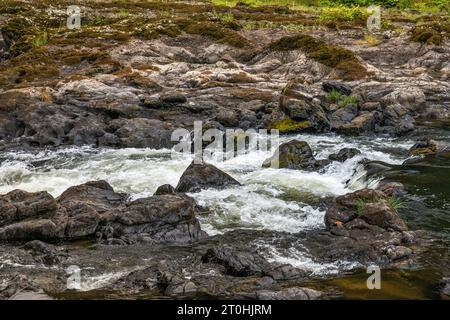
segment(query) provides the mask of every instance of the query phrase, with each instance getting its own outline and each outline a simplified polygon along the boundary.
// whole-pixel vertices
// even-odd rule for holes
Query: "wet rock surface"
[[[214,166],[203,162],[201,163],[196,163],[193,161],[184,172],[181,177],[175,190],[178,192],[196,192],[202,189],[212,188],[221,189],[234,185],[238,186],[241,184],[229,175],[223,172]]]
[[[127,201],[127,195],[115,192],[111,186],[105,181],[93,181],[77,186],[71,187],[55,200],[52,196],[46,193],[30,194],[17,190],[4,196],[5,207],[9,208],[0,228],[0,239],[8,241],[45,240],[59,240],[97,237],[97,240],[115,244],[124,244],[142,241],[155,242],[187,242],[202,238],[206,235],[201,229],[195,215],[197,208],[194,200],[183,194],[158,195],[133,201]],[[25,214],[19,210],[23,203],[24,199],[35,205],[28,206]]]
[[[433,41],[411,41],[410,24],[395,21],[404,32],[387,30],[376,46],[360,44],[365,35],[359,28],[308,28],[315,19],[282,7],[271,8],[277,11],[274,28],[248,28],[241,25],[241,21],[272,21],[267,9],[238,5],[230,10],[236,21],[225,23],[209,3],[147,3],[137,10],[129,3],[130,13],[119,17],[117,8],[86,3],[83,7],[83,17],[90,26],[78,32],[59,30],[66,7],[55,2],[55,9],[19,2],[18,17],[8,12],[0,16],[0,164],[9,160],[1,153],[11,150],[87,145],[104,148],[172,148],[171,133],[180,127],[192,131],[194,121],[202,121],[207,128],[277,129],[282,133],[316,133],[368,136],[397,136],[414,135],[421,119],[448,119],[450,112],[449,58],[448,39],[444,33],[435,36]],[[326,211],[323,225],[317,222],[317,229],[292,232],[261,230],[250,224],[244,228],[208,236],[200,227],[200,209],[195,200],[183,193],[199,193],[203,190],[248,187],[210,164],[190,164],[177,184],[160,186],[153,196],[132,200],[128,194],[117,192],[105,181],[93,181],[71,187],[56,198],[45,192],[12,191],[0,196],[0,299],[99,298],[164,298],[319,299],[327,298],[329,288],[313,287],[309,281],[329,277],[315,272],[318,266],[337,265],[337,275],[373,264],[411,271],[430,257],[425,256],[429,238],[435,241],[435,236],[412,227],[408,228],[402,218],[427,207],[419,199],[405,197],[414,204],[399,215],[400,198],[417,188],[447,192],[448,147],[423,137],[410,149],[412,158],[399,165],[363,160],[365,186],[379,178],[381,182],[372,189],[365,188],[333,198],[328,195],[310,209]],[[292,140],[281,145],[275,155],[264,162],[264,166],[306,171],[310,176],[317,174],[333,161],[344,162],[360,154],[355,148],[344,148],[325,159],[317,159],[306,141]],[[80,267],[82,279],[80,286],[69,290],[67,282],[72,266]],[[282,250],[288,262],[299,260],[314,264],[316,269],[272,262]],[[269,190],[289,199],[300,215],[305,213],[295,203],[298,199],[283,190]],[[438,286],[443,296],[448,296],[448,279],[446,275]],[[310,47],[301,45],[301,39],[326,51],[312,53]],[[428,214],[446,210],[445,204],[438,201]],[[284,28],[284,24],[301,27],[301,34]],[[45,41],[36,33],[42,25],[45,20]],[[430,173],[430,164],[441,168],[444,174]],[[344,70],[339,55],[345,55],[348,70]],[[419,175],[421,181],[411,181],[411,175]],[[420,28],[412,28],[415,40]],[[233,195],[228,195],[223,202],[233,201]]]
[[[262,167],[284,168],[289,169],[313,171],[318,170],[329,164],[330,160],[316,160],[311,149],[307,142],[295,140],[291,140],[291,141],[281,144],[271,158],[265,160]]]

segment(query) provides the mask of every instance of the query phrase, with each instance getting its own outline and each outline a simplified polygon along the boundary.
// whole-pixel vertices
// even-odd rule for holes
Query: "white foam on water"
[[[272,190],[273,193],[263,193],[259,190],[261,187],[257,185],[246,185],[242,187],[230,188],[223,190],[208,189],[190,195],[195,198],[200,205],[214,210],[206,215],[200,215],[199,218],[203,229],[210,234],[214,234],[221,233],[238,228],[259,229],[263,229],[295,233],[307,229],[322,227],[325,212],[315,209],[308,205],[292,201],[286,201],[273,197],[277,190]]]
[[[358,263],[346,261],[336,261],[332,263],[323,263],[315,262],[314,259],[305,252],[292,247],[282,252],[273,246],[266,244],[259,244],[258,246],[266,252],[265,255],[269,262],[274,262],[291,265],[302,270],[309,271],[314,275],[322,275],[337,274],[340,272],[354,269],[361,266]]]
[[[294,139],[303,140],[309,143],[317,159],[323,159],[345,147],[360,149],[361,154],[342,163],[335,161],[319,172],[309,172],[297,170],[261,168],[263,161],[272,155],[275,148],[267,152],[254,150],[226,161],[211,160],[212,164],[231,175],[243,184],[243,186],[217,190],[210,189],[191,194],[200,205],[210,208],[211,212],[198,215],[203,230],[212,235],[239,228],[272,230],[293,233],[308,229],[323,228],[325,211],[312,207],[309,200],[313,198],[333,197],[347,193],[360,188],[376,185],[377,181],[364,181],[347,185],[347,181],[351,179],[360,160],[364,158],[381,161],[392,164],[399,164],[404,160],[407,149],[413,144],[409,141],[403,142],[388,138],[347,138],[331,134],[323,135],[300,134],[293,136],[280,138],[280,143]],[[12,153],[3,153],[0,158],[7,159],[0,163],[0,195],[15,189],[22,189],[28,191],[37,191],[46,190],[56,197],[69,187],[93,180],[107,180],[116,191],[129,193],[133,199],[149,196],[162,184],[176,185],[182,173],[192,160],[192,155],[178,154],[173,158],[170,150],[134,149],[98,149],[87,147],[74,147],[55,150],[43,150],[37,153],[26,152]],[[272,259],[304,268],[309,268],[315,272],[331,272],[347,266],[346,262],[326,265],[317,264],[305,253],[293,248],[286,252],[271,248]],[[94,277],[87,282],[86,289],[95,288],[123,274],[107,274]],[[364,171],[356,174],[364,175]]]
[[[134,268],[134,269],[117,272],[106,273],[94,276],[87,277],[85,276],[81,278],[80,285],[75,289],[78,291],[85,292],[93,290],[102,288],[110,284],[124,276],[138,269],[139,268]]]

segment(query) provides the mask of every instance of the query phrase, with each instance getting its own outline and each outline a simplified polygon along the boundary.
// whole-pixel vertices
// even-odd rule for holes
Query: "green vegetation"
[[[334,7],[326,7],[322,9],[318,19],[323,22],[337,22],[335,21],[341,22],[358,21],[364,24],[369,15],[369,13],[366,8],[362,8],[357,6],[355,7],[348,7],[343,5],[339,5]]]
[[[48,40],[48,34],[46,31],[36,37],[33,41],[34,48],[35,47],[39,47],[44,45],[47,44]]]
[[[353,95],[347,96],[336,90],[331,90],[327,95],[327,100],[331,103],[337,104],[340,107],[344,107],[350,104],[357,104],[359,101],[358,97]]]
[[[328,44],[311,36],[302,34],[299,34],[294,36],[283,37],[269,45],[270,49],[278,51],[287,51],[301,49],[310,58],[319,62],[329,67],[339,70],[343,79],[350,80],[360,79],[366,76],[366,71],[351,51],[343,48]]]
[[[368,0],[217,0],[192,2],[180,1],[144,0],[132,1],[114,0],[84,1],[83,6],[86,13],[82,18],[81,30],[67,30],[64,9],[73,3],[67,0],[36,0],[32,2],[21,0],[0,0],[0,14],[6,18],[0,28],[12,58],[3,61],[0,65],[0,84],[7,88],[18,87],[29,81],[52,81],[57,77],[63,64],[67,62],[75,65],[84,59],[88,59],[89,64],[84,72],[97,72],[95,68],[121,69],[107,57],[109,49],[134,38],[145,39],[156,39],[162,37],[176,37],[184,33],[208,37],[219,43],[224,43],[243,49],[242,59],[250,59],[260,49],[257,43],[252,42],[246,32],[257,29],[274,29],[298,34],[280,39],[267,46],[273,51],[286,51],[300,49],[310,58],[334,69],[333,76],[347,80],[360,79],[366,77],[366,70],[351,51],[305,34],[309,31],[326,28],[360,28],[365,24]],[[427,44],[442,45],[450,33],[448,14],[448,0],[376,0],[375,2],[389,8],[383,11],[383,28],[399,29],[397,22],[417,23],[411,33],[411,40]],[[281,124],[281,128],[290,130],[302,125],[298,123],[286,122]],[[375,37],[367,34],[363,40],[371,46],[379,43]],[[237,83],[245,83],[253,80],[238,74],[233,81]],[[355,97],[340,97],[341,105],[355,102]],[[87,58],[85,50],[95,52],[96,58]],[[50,13],[49,6],[55,9]],[[257,92],[256,98],[263,93]],[[414,8],[404,10],[398,8]]]
[[[232,46],[240,48],[244,47],[249,46],[249,41],[243,36],[237,32],[228,28],[224,27],[217,23],[213,22],[193,22],[190,20],[185,20],[178,23],[179,27],[187,33],[192,34],[196,34],[210,37],[222,43],[226,43]]]
[[[270,125],[269,124],[269,129],[275,129],[279,131],[279,132],[283,134],[288,133],[292,133],[300,131],[309,128],[311,124],[309,121],[296,121],[290,118],[285,118],[285,119],[275,122]]]
[[[418,24],[412,31],[411,40],[417,42],[437,45],[441,45],[444,40],[444,37],[450,37],[450,21],[442,19],[443,20],[437,20],[422,24]]]
[[[404,201],[398,198],[393,196],[388,198],[388,203],[391,208],[396,212],[399,210],[397,209],[405,208],[406,206]]]
[[[358,198],[356,201],[356,205],[357,211],[359,215],[363,214],[363,213],[368,202],[367,200],[362,198]]]

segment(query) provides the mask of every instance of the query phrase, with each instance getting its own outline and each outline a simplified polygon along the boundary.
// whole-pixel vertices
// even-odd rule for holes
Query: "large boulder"
[[[126,194],[115,192],[111,185],[102,179],[98,181],[90,181],[83,184],[71,187],[62,193],[57,199],[58,203],[63,206],[70,203],[77,202],[88,205],[95,209],[99,214],[113,209],[123,204],[127,198]]]
[[[308,143],[304,141],[295,140],[291,140],[291,141],[281,144],[276,151],[272,157],[267,159],[263,163],[262,167],[288,168],[286,169],[305,170],[309,171],[316,170],[322,168],[331,162],[328,160],[316,160],[310,147]]]
[[[123,207],[113,211],[108,218],[103,221],[99,229],[97,236],[101,239],[109,240],[114,239],[120,239],[126,242],[142,241],[149,242],[188,242],[206,237],[206,233],[201,230],[200,225],[196,217],[196,202],[191,198],[182,194],[176,194],[172,195],[160,195],[139,199],[129,203]]]
[[[160,195],[128,202],[128,195],[115,192],[111,186],[105,181],[92,181],[81,185],[69,188],[55,200],[52,196],[44,192],[32,193],[16,190],[0,198],[0,240],[11,241],[46,240],[69,240],[96,236],[107,243],[120,243],[124,244],[138,241],[169,242],[186,242],[204,237],[206,233],[202,232],[196,216],[197,206],[194,200],[183,194]]]
[[[327,211],[325,217],[325,223],[328,229],[337,234],[347,234],[347,229],[358,228],[369,228],[372,226],[386,230],[401,231],[409,230],[405,223],[398,215],[396,209],[389,200],[389,197],[380,190],[367,189],[363,189],[352,193],[337,197],[332,205]]]
[[[3,196],[0,196],[0,227],[10,223],[31,218],[44,217],[48,217],[54,215],[57,208],[57,204],[54,198],[48,192],[41,192],[31,193],[20,190],[14,190]]]
[[[187,168],[182,175],[180,179],[176,188],[176,192],[197,192],[203,189],[214,188],[218,189],[222,189],[231,186],[238,186],[241,184],[232,177],[210,164],[204,163],[196,164],[194,160]]]

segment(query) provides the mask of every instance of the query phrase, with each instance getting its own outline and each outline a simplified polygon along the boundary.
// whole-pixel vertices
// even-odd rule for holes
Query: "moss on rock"
[[[343,79],[348,80],[354,80],[363,78],[366,74],[366,70],[359,62],[353,52],[344,48],[328,44],[311,36],[302,34],[298,34],[296,35],[283,37],[271,43],[268,47],[272,50],[280,51],[301,50],[310,58],[329,67],[339,70]]]
[[[276,129],[282,134],[292,133],[304,130],[310,128],[311,124],[310,121],[296,121],[290,118],[287,117],[283,119],[278,121],[273,122],[269,125],[269,129]]]
[[[418,25],[412,30],[411,41],[437,45],[442,45],[445,38],[450,36],[450,23],[444,20],[440,21],[433,21],[429,23]]]

